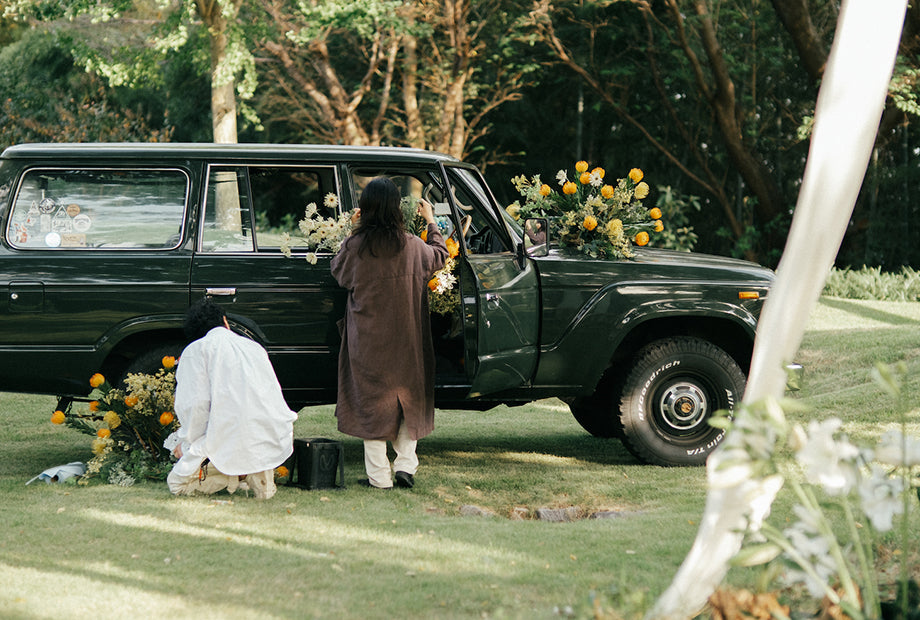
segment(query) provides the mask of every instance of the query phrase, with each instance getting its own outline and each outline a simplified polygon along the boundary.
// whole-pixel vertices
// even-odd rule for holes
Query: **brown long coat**
[[[393,257],[375,257],[366,252],[359,256],[360,236],[348,237],[331,263],[332,276],[349,291],[338,366],[338,392],[336,412],[339,431],[363,439],[396,440],[401,414],[412,439],[419,439],[431,433],[434,427],[434,383],[435,363],[429,318],[427,284],[433,273],[444,266],[449,253],[435,224],[428,226],[427,243],[409,234],[404,249]]]

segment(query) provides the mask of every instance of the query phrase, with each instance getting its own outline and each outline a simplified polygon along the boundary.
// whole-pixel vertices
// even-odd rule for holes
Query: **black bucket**
[[[293,443],[293,452],[288,485],[305,489],[344,488],[344,447],[342,442],[330,439],[321,438],[295,439]]]

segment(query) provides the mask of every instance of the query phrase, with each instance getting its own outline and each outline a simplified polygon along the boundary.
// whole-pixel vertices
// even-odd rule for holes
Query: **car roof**
[[[406,163],[429,163],[459,161],[454,157],[438,152],[406,147],[336,145],[305,144],[301,145],[287,144],[240,143],[228,144],[206,143],[156,143],[127,142],[123,143],[37,143],[14,145],[4,150],[0,159],[41,159],[45,163],[52,163],[52,159],[82,160],[105,159],[153,159],[176,158],[184,160],[199,159],[214,159],[227,160],[242,159],[318,161],[330,161]]]

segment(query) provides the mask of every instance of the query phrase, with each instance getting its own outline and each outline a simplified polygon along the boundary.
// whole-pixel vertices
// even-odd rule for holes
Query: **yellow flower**
[[[644,176],[643,171],[637,168],[632,168],[628,174],[629,178],[635,183],[639,183]]]
[[[606,227],[608,236],[615,239],[621,236],[623,232],[622,221],[616,218],[609,221]]]
[[[427,242],[427,228],[421,232],[420,235],[419,235],[422,240]]]
[[[595,167],[591,172],[592,175],[595,176],[600,179],[603,179],[605,175],[605,171],[604,169],[600,167]]]
[[[641,231],[635,236],[634,240],[636,244],[640,246],[644,246],[648,244],[649,240],[649,235],[646,231]]]
[[[660,209],[656,207],[652,208],[649,212],[649,216],[653,219],[657,220],[661,218],[662,217],[662,213]]]
[[[427,285],[428,285],[429,290],[434,291],[438,288],[439,282],[438,278],[436,278],[436,277],[429,280]]]
[[[139,400],[136,395],[131,394],[124,397],[124,402],[127,407],[132,408],[138,404]]]
[[[114,429],[118,427],[121,423],[121,419],[115,411],[108,411],[103,415],[103,420],[110,429]]]
[[[65,414],[61,410],[56,410],[51,417],[51,422],[54,424],[59,425],[64,423],[66,418]]]
[[[459,243],[455,240],[449,237],[445,242],[450,257],[453,258],[457,257],[459,253]]]
[[[589,164],[585,161],[580,161],[575,164],[575,168],[577,172],[582,173],[586,172],[588,170]]]
[[[104,439],[111,436],[111,431],[107,428],[101,428],[97,430],[97,436],[102,439]]]
[[[567,195],[571,195],[577,193],[577,188],[574,182],[568,181],[563,186],[563,193]]]
[[[615,193],[614,187],[604,184],[601,189],[601,196],[605,199],[609,199],[613,197]]]
[[[173,368],[176,363],[176,359],[172,356],[164,356],[161,361],[163,367],[168,370]]]
[[[93,412],[97,412],[99,407],[99,401],[90,401],[88,406],[90,411]]]
[[[649,192],[649,186],[644,182],[640,182],[635,189],[635,194],[636,198],[641,199],[645,198]]]
[[[96,388],[100,387],[105,381],[105,377],[100,373],[96,373],[92,375],[89,381],[91,387]]]
[[[582,185],[586,185],[590,183],[591,177],[591,175],[587,172],[582,172],[579,178],[579,180]]]
[[[159,423],[163,426],[167,426],[172,423],[174,419],[174,413],[167,411],[161,414],[159,419]]]
[[[282,465],[275,469],[275,478],[285,478],[289,476],[289,472],[288,468]]]
[[[93,454],[98,456],[104,453],[109,445],[108,439],[98,438],[92,441],[92,450]]]
[[[597,227],[598,223],[595,217],[591,215],[588,215],[584,218],[583,225],[584,228],[589,231],[593,231]]]
[[[517,202],[510,204],[507,208],[506,206],[506,211],[513,219],[518,220],[520,217],[521,205]],[[427,230],[422,233],[427,235]]]
[[[547,184],[542,184],[540,188],[540,194],[545,197],[551,194],[553,192],[552,191],[551,187]]]
[[[660,220],[656,220],[654,226],[654,231],[657,232],[662,232],[664,228],[664,223]]]

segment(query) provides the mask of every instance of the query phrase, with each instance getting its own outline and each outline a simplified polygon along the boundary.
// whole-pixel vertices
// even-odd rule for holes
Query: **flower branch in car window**
[[[457,278],[455,271],[457,266],[456,258],[459,254],[459,242],[451,236],[452,224],[447,216],[436,216],[436,222],[440,233],[444,236],[449,255],[444,267],[433,274],[428,283],[429,293],[429,311],[436,314],[449,315],[460,306],[459,293],[456,286]],[[407,230],[410,234],[417,235],[427,242],[427,225],[424,220],[417,212],[417,199],[409,196],[401,198],[401,205]]]
[[[652,234],[664,231],[660,208],[646,209],[641,201],[648,196],[649,186],[643,180],[643,171],[634,167],[628,175],[611,184],[605,181],[606,171],[600,167],[592,168],[585,160],[575,163],[574,179],[563,169],[556,174],[557,189],[542,181],[539,175],[528,178],[522,175],[513,178],[512,183],[523,198],[523,205],[519,199],[507,207],[508,213],[517,220],[537,216],[550,218],[550,239],[567,252],[583,254],[593,258],[629,258],[633,256],[632,245],[643,246],[650,242]]]
[[[337,217],[324,217],[319,211],[316,203],[312,202],[306,206],[304,218],[299,221],[298,228],[302,236],[298,241],[298,246],[294,246],[294,240],[287,232],[282,235],[281,252],[291,258],[294,247],[303,247],[308,250],[304,257],[311,264],[317,264],[317,253],[326,252],[334,254],[338,252],[342,242],[351,232],[352,228],[351,213],[343,213]],[[330,210],[336,210],[340,202],[334,193],[327,193],[324,199],[324,206]]]

